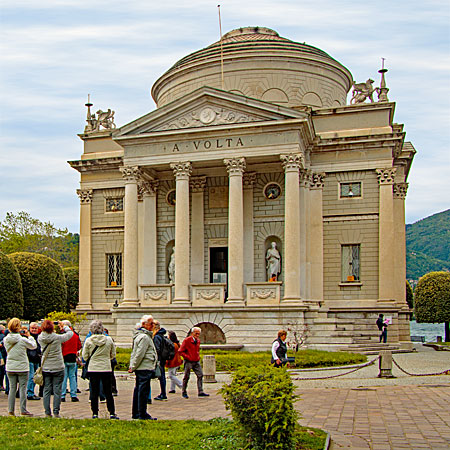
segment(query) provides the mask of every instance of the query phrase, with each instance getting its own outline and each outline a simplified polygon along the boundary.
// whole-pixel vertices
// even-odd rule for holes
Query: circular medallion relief
[[[173,189],[169,191],[168,192],[166,195],[166,201],[170,206],[174,206],[176,202],[176,191],[177,190]]]
[[[205,124],[209,124],[209,123],[213,122],[216,116],[216,113],[213,109],[209,107],[205,107],[200,113],[199,117],[201,122]]]
[[[279,184],[274,182],[270,182],[264,187],[263,192],[264,195],[266,199],[273,200],[277,199],[281,194],[281,188]]]

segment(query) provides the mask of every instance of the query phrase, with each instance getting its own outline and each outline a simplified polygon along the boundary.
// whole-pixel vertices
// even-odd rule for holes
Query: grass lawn
[[[1,446],[3,450],[23,449],[74,450],[94,449],[99,450],[160,450],[164,449],[181,450],[197,450],[201,449],[214,450],[237,450],[245,448],[245,442],[235,428],[233,422],[227,419],[215,419],[208,421],[121,421],[101,420],[49,419],[10,417],[0,417],[0,434],[3,438]],[[296,449],[313,450],[322,450],[327,436],[323,431],[310,428],[298,427]]]
[[[367,357],[361,354],[346,352],[330,352],[319,350],[302,350],[296,353],[296,368],[326,367],[363,363],[367,361]],[[226,351],[224,350],[204,350],[201,354],[215,355],[216,361],[216,371],[225,371],[232,372],[240,367],[259,366],[263,366],[270,363],[271,355],[270,351],[260,352]],[[117,357],[118,365],[116,370],[127,370],[131,351],[131,349],[123,349],[117,348]],[[295,356],[290,351],[287,356]]]

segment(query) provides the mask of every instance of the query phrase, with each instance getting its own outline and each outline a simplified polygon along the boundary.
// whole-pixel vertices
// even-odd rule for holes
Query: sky
[[[26,211],[34,217],[73,232],[79,232],[79,200],[75,192],[79,185],[79,173],[68,166],[67,161],[80,159],[84,144],[77,135],[84,130],[86,115],[85,104],[89,93],[95,110],[115,109],[115,123],[119,127],[156,109],[149,91],[154,82],[179,59],[218,40],[219,34],[217,1],[197,0],[186,1],[124,0],[0,0],[0,222],[10,212]],[[386,58],[388,97],[396,103],[395,122],[405,124],[406,140],[412,142],[417,151],[408,180],[410,184],[406,201],[406,222],[411,223],[450,207],[450,1],[408,0],[361,2],[322,0],[303,2],[296,0],[220,0],[223,33],[244,26],[262,26],[274,29],[283,37],[320,48],[347,67],[357,83],[372,77],[379,86],[381,58]]]

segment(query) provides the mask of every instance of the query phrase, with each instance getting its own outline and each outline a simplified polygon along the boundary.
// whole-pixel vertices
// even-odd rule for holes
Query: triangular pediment
[[[161,132],[219,126],[258,122],[277,121],[291,119],[304,119],[309,115],[305,112],[299,111],[236,94],[207,87],[203,87],[169,104],[157,109],[115,131],[114,137],[139,136]]]

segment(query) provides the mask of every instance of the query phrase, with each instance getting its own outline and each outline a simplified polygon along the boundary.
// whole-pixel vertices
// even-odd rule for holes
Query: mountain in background
[[[407,280],[417,280],[425,274],[431,271],[450,271],[450,209],[425,218],[411,224],[406,224],[406,254]]]

